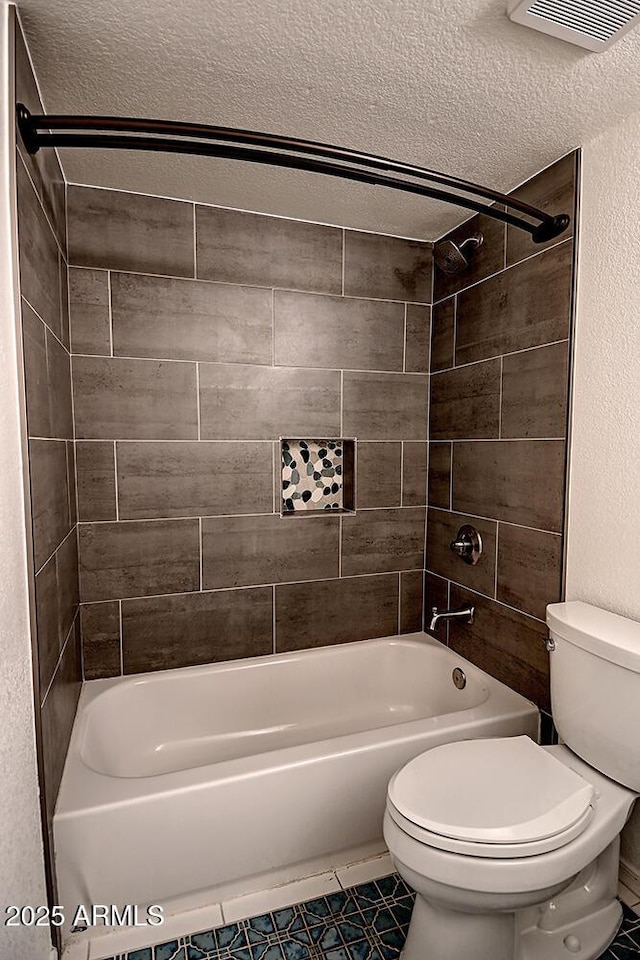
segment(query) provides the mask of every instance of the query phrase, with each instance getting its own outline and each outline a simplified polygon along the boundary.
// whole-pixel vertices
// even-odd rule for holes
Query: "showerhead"
[[[483,235],[480,233],[468,238],[458,245],[452,241],[446,240],[436,245],[433,252],[435,262],[439,269],[447,274],[454,275],[462,272],[469,266],[469,261],[463,252],[465,247],[471,247],[472,250],[476,249],[482,245],[484,241]]]

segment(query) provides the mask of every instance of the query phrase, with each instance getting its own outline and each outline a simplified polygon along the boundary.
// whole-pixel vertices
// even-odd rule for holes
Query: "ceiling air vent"
[[[547,34],[597,52],[607,48],[640,22],[640,0],[517,0],[509,5],[508,14],[511,20]]]

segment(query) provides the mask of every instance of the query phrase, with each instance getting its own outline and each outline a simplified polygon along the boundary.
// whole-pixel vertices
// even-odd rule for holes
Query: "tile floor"
[[[410,918],[414,895],[396,873],[303,902],[205,931],[118,955],[108,960],[396,960],[402,948]],[[640,960],[640,917],[624,903],[624,921],[616,938],[601,960]]]

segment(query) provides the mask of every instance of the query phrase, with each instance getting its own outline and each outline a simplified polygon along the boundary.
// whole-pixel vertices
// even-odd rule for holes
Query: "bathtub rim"
[[[499,716],[506,718],[540,712],[535,704],[428,634],[421,632],[395,634],[384,637],[201,665],[197,665],[89,681],[83,684],[53,819],[60,820],[120,804],[134,804],[146,801],[149,795],[169,795],[204,788],[213,780],[250,778],[289,766],[311,763],[332,754],[376,749],[380,745],[397,741],[421,739],[429,729],[458,729],[462,732]],[[154,775],[137,777],[118,777],[97,771],[86,764],[82,756],[82,740],[90,704],[116,686],[168,682],[177,675],[205,675],[299,659],[312,660],[348,649],[381,647],[393,644],[438,650],[438,657],[451,660],[451,669],[458,665],[483,685],[487,694],[479,705],[426,718],[344,734],[255,754]]]

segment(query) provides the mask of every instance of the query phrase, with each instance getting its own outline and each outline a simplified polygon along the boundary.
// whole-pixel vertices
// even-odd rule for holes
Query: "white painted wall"
[[[582,208],[576,332],[576,356],[568,513],[567,599],[580,599],[640,621],[640,112],[632,117],[583,147]],[[623,836],[623,857],[640,876],[640,802]]]
[[[0,956],[5,960],[43,960],[50,956],[50,938],[47,928],[8,928],[4,926],[5,908],[8,904],[46,904],[46,899],[36,765],[27,568],[16,329],[15,258],[13,195],[13,111],[9,109],[13,99],[9,52],[9,6],[0,1],[0,449],[2,453],[0,472],[0,772]]]

